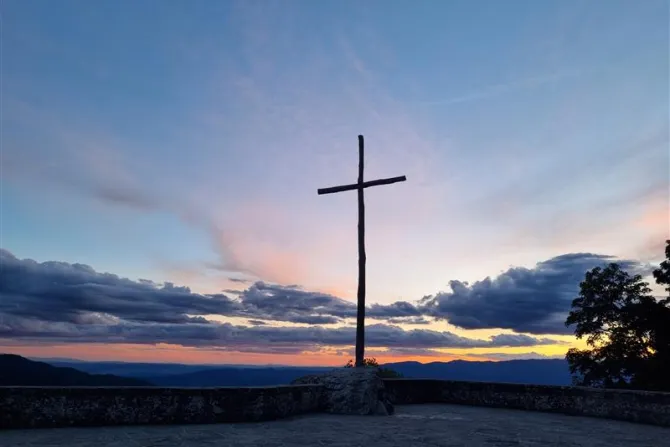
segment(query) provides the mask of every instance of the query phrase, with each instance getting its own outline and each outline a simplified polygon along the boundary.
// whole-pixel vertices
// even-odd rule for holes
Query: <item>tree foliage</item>
[[[377,368],[378,370],[377,375],[382,378],[402,378],[403,375],[389,368],[381,367],[375,358],[364,358],[363,363],[364,367]],[[351,358],[344,367],[347,368],[352,368],[356,366],[354,362]]]
[[[670,390],[670,241],[666,241],[666,260],[652,273],[658,284],[665,285],[669,297],[659,300],[653,297],[648,283],[644,282],[641,275],[631,275],[614,262],[603,268],[598,267],[586,273],[584,281],[580,283],[580,294],[572,303],[572,309],[567,318],[566,326],[575,326],[575,334],[578,339],[585,338],[588,348],[583,350],[571,348],[566,356],[575,385],[614,388],[625,388],[663,390]]]
[[[659,268],[653,271],[653,276],[658,284],[664,285],[668,296],[664,301],[670,301],[670,240],[666,240],[665,255],[665,260],[661,263]]]

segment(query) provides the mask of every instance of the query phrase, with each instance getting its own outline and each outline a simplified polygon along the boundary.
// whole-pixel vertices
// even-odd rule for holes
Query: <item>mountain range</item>
[[[117,376],[140,379],[158,386],[193,387],[236,386],[266,386],[287,384],[298,377],[327,371],[334,368],[330,367],[255,366],[243,365],[194,365],[151,363],[99,362],[64,361],[50,361],[53,366],[67,367],[94,374],[113,374]],[[562,359],[533,359],[491,362],[487,361],[458,361],[428,363],[410,362],[389,363],[382,366],[396,371],[408,378],[420,378],[493,382],[524,383],[543,385],[570,385],[571,379],[567,362]]]
[[[129,377],[121,377],[109,374],[91,374],[69,367],[59,367],[42,362],[30,360],[21,356],[9,354],[0,354],[0,386],[152,386],[147,381]]]
[[[161,363],[101,362],[56,359],[45,361],[32,360],[16,355],[0,354],[0,386],[153,386],[186,387],[249,386],[268,386],[289,384],[293,380],[305,375],[321,373],[333,369],[332,367],[311,367],[235,365],[196,365]],[[523,383],[543,385],[570,385],[571,379],[567,362],[562,359],[536,359],[532,360],[514,360],[494,362],[484,361],[479,362],[459,361],[423,363],[411,362],[389,363],[382,365],[399,373],[408,378],[416,378],[494,382]]]

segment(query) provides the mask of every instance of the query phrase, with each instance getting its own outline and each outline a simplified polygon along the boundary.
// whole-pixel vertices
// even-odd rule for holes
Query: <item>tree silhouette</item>
[[[668,296],[664,301],[670,301],[670,240],[666,240],[665,255],[665,260],[661,263],[659,268],[653,271],[653,275],[656,281],[660,285],[664,285]]]
[[[572,303],[572,309],[567,318],[566,326],[575,325],[575,334],[578,339],[585,338],[589,349],[582,350],[574,348],[570,349],[566,356],[575,385],[611,388],[627,388],[661,390],[670,390],[670,241],[666,241],[666,259],[653,274],[657,283],[667,285],[668,298],[658,300],[650,295],[651,289],[640,275],[630,275],[614,262],[603,268],[597,267],[586,273],[584,281],[580,283],[580,294]]]

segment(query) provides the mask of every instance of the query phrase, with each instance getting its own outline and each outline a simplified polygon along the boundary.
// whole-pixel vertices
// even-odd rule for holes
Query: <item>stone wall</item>
[[[497,383],[452,381],[424,379],[384,379],[389,399],[396,405],[408,404],[443,403],[508,408],[606,418],[664,426],[670,426],[670,393],[635,391],[594,389],[590,388],[549,386]]]
[[[320,410],[321,385],[297,385],[293,386],[234,388],[180,388],[108,387],[104,388],[88,387],[0,387],[0,429],[16,428],[121,425],[152,424],[179,424],[233,422],[250,422],[276,419]]]
[[[328,402],[342,400],[340,386],[329,390],[327,381],[322,384],[311,384],[271,387],[224,388],[82,387],[0,387],[0,429],[43,427],[88,426],[152,424],[197,424],[227,422],[251,422],[277,419],[306,413],[328,411]],[[608,418],[670,427],[670,393],[606,390],[582,388],[495,383],[448,381],[424,379],[384,379],[386,397],[395,405],[433,403],[444,403],[508,408]]]

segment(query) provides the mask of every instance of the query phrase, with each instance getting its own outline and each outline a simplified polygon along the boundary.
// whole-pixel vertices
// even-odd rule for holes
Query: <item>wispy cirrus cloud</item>
[[[508,82],[485,86],[479,89],[454,97],[441,99],[434,99],[423,101],[418,101],[412,102],[412,104],[432,106],[443,105],[451,105],[481,100],[505,94],[519,90],[536,88],[541,86],[571,79],[577,77],[585,71],[583,70],[562,70],[562,71],[554,73],[516,79]]]

